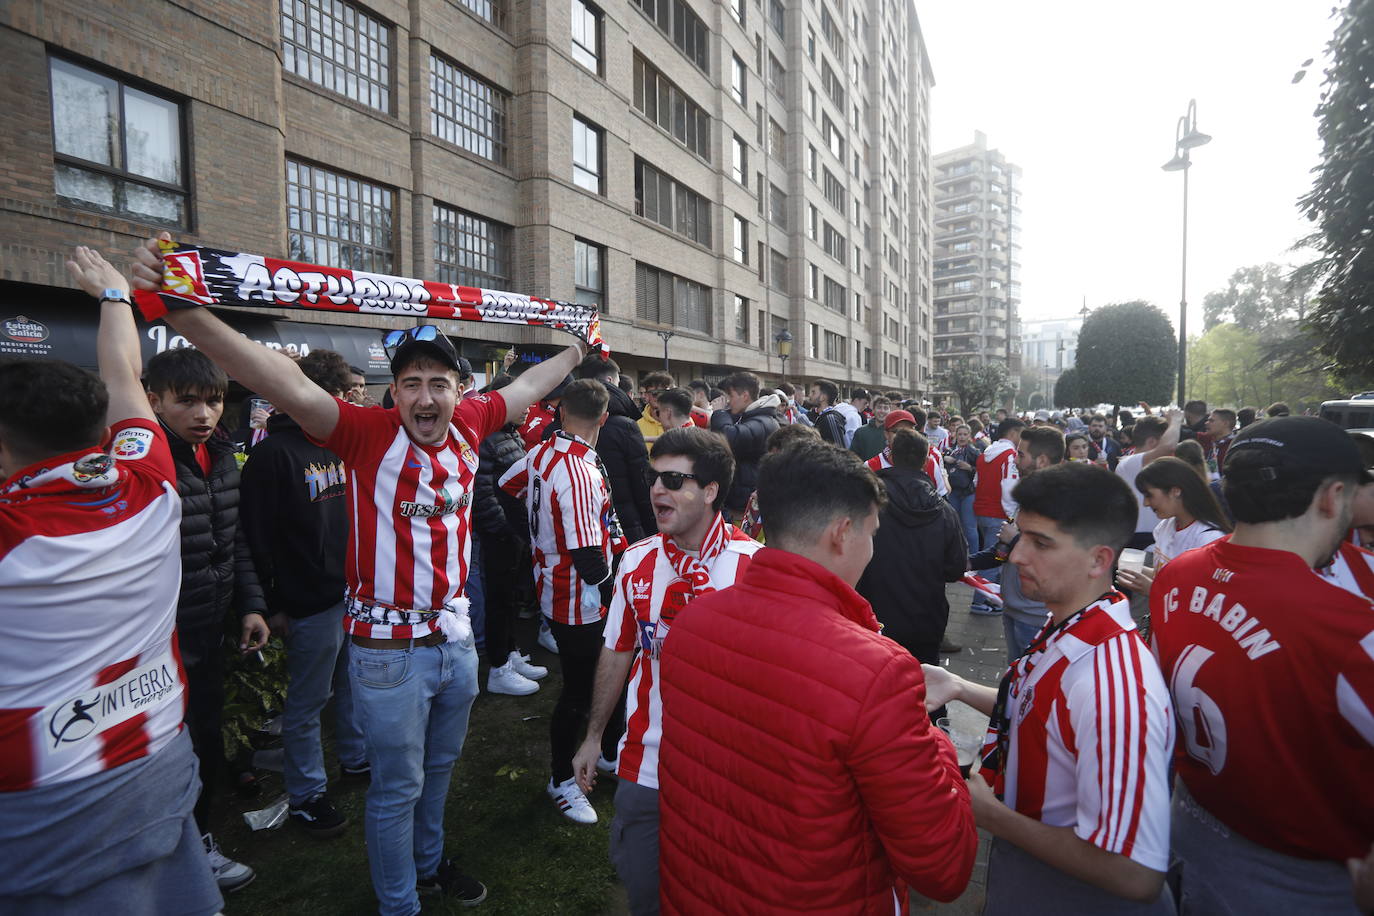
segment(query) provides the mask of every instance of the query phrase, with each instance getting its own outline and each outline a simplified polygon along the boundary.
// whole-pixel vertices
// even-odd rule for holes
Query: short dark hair
[[[618,374],[621,368],[609,357],[604,358],[600,355],[595,353],[588,353],[575,370],[575,377],[579,379],[591,379],[604,380],[613,374]]]
[[[1119,554],[1135,533],[1138,513],[1138,499],[1123,479],[1110,471],[1092,464],[1062,463],[1021,479],[1011,493],[1023,513],[1028,511],[1052,520],[1086,549],[1103,544]]]
[[[782,425],[768,436],[766,443],[766,452],[780,451],[798,442],[815,441],[821,441],[820,435],[814,427],[798,423]]]
[[[693,398],[689,390],[681,388],[672,388],[664,391],[658,396],[660,408],[666,406],[676,413],[686,418],[690,418],[693,402]]]
[[[1025,428],[1021,435],[1021,442],[1025,444],[1027,451],[1033,458],[1046,457],[1051,465],[1060,464],[1064,460],[1066,449],[1066,441],[1064,435],[1057,427],[1049,426]]]
[[[1134,423],[1132,438],[1136,445],[1143,445],[1146,440],[1153,438],[1157,439],[1163,436],[1168,427],[1168,422],[1161,418],[1152,416],[1147,416],[1139,419]]]
[[[1149,487],[1167,492],[1174,488],[1179,488],[1184,507],[1191,516],[1223,531],[1230,531],[1231,527],[1210,487],[1199,475],[1194,467],[1188,462],[1175,457],[1163,457],[1141,469],[1135,480],[1135,487],[1143,495]]]
[[[788,542],[810,544],[835,518],[843,516],[858,521],[886,503],[883,485],[854,453],[822,442],[802,441],[765,456],[760,463],[757,494],[759,507],[766,524],[770,543],[780,546]]]
[[[872,399],[871,406],[875,407],[882,405],[891,406],[892,403],[890,399],[884,395],[878,395]]]
[[[905,395],[901,392],[893,390],[894,391],[887,391],[885,395],[892,404],[899,404],[905,399]]]
[[[1212,413],[1229,419],[1231,427],[1234,428],[1236,423],[1237,417],[1236,411],[1226,408],[1214,408]]]
[[[997,424],[995,435],[996,439],[1006,439],[1013,430],[1021,429],[1026,426],[1025,422],[1016,417],[1009,416]]]
[[[1108,422],[1106,416],[1100,413],[1096,413],[1091,416],[1088,423],[1097,422],[1099,421],[1105,424]]]
[[[711,483],[718,483],[718,494],[711,507],[718,512],[722,509],[735,472],[735,461],[724,436],[693,426],[667,430],[655,440],[650,449],[650,459],[673,456],[687,457],[691,462],[693,472],[702,488]],[[683,389],[673,389],[677,393],[685,393]]]
[[[1236,412],[1236,418],[1241,428],[1243,428],[1255,422],[1258,417],[1258,408],[1254,407],[1244,407]]]
[[[105,427],[109,401],[107,388],[99,377],[70,363],[55,359],[11,359],[0,362],[0,434],[20,458],[39,460],[67,452],[99,446]]]
[[[1179,442],[1175,449],[1174,456],[1188,465],[1205,480],[1210,480],[1210,475],[1206,465],[1205,455],[1201,444],[1195,439],[1187,439]]]
[[[296,362],[307,379],[332,395],[339,396],[351,387],[353,371],[342,355],[335,351],[326,349],[314,349]]]
[[[619,378],[618,387],[624,392],[628,394],[633,391],[633,383],[627,376],[623,375]]]
[[[567,384],[563,389],[560,410],[564,416],[587,421],[595,421],[608,411],[609,394],[604,384],[596,379],[579,379]]]
[[[1207,414],[1207,405],[1205,401],[1199,400],[1190,400],[1183,407],[1185,414]]]
[[[200,351],[189,347],[178,347],[156,354],[148,360],[145,370],[145,386],[147,390],[158,394],[169,393],[176,395],[198,395],[209,399],[216,396],[222,399],[228,390],[228,378],[224,372]]]
[[[923,470],[929,455],[930,446],[927,438],[915,430],[898,429],[894,432],[891,447],[891,458],[893,466],[911,470]]]
[[[1232,515],[1239,523],[1256,524],[1281,521],[1302,516],[1308,509],[1319,490],[1331,482],[1341,481],[1352,487],[1356,482],[1354,475],[1332,475],[1315,472],[1285,471],[1281,480],[1270,479],[1263,472],[1274,467],[1275,460],[1269,449],[1250,448],[1227,452],[1222,483],[1223,496]]]
[[[1065,455],[1067,455],[1068,448],[1076,441],[1081,441],[1088,444],[1090,438],[1087,434],[1080,432],[1075,432],[1064,436]],[[1022,440],[1026,442],[1024,434]],[[1031,447],[1028,444],[1028,449]]]
[[[918,430],[926,428],[927,420],[928,416],[926,411],[921,407],[913,405],[908,411],[913,416]]]
[[[826,396],[830,404],[834,404],[838,402],[839,398],[839,389],[835,382],[826,379],[817,379],[812,381],[812,385],[818,387],[821,393]]]
[[[1275,402],[1266,408],[1264,412],[1267,417],[1289,416],[1291,412],[1289,405],[1285,402]]]
[[[653,388],[664,389],[675,387],[675,383],[671,375],[662,371],[654,371],[646,374],[640,381],[640,386],[641,390]]]
[[[694,379],[689,381],[686,387],[690,390],[695,391],[708,392],[710,387],[703,379]]]
[[[366,378],[366,374],[364,370],[358,367],[354,366],[350,364],[348,368],[351,374],[361,376]]]
[[[865,388],[857,388],[851,391],[850,401],[859,399],[866,400],[870,400],[871,398],[870,393]]]
[[[760,380],[755,374],[746,371],[732,374],[722,380],[719,387],[726,392],[735,391],[746,391],[750,394],[751,398],[756,400],[759,396],[760,388]]]

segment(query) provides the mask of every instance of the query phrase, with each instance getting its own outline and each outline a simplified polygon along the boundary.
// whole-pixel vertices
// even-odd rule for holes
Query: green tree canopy
[[[1294,320],[1301,320],[1306,314],[1309,285],[1302,279],[1292,279],[1286,269],[1273,262],[1238,269],[1231,276],[1226,289],[1208,293],[1203,300],[1204,328],[1209,330],[1224,322],[1231,322],[1246,330],[1257,333],[1266,333],[1289,327]]]
[[[1070,368],[1062,372],[1055,384],[1053,401],[1055,406],[1062,407],[1068,407],[1083,406],[1079,393],[1078,373],[1076,368]]]
[[[1171,402],[1176,370],[1177,346],[1174,330],[1167,316],[1157,307],[1140,300],[1101,307],[1088,315],[1079,334],[1076,360],[1079,398],[1085,404],[1134,404],[1142,400],[1155,404]]]
[[[1304,277],[1320,284],[1317,301],[1304,322],[1310,340],[1336,370],[1348,377],[1374,375],[1374,256],[1371,231],[1374,226],[1374,109],[1369,90],[1374,81],[1374,0],[1351,0],[1340,13],[1334,36],[1328,46],[1332,62],[1326,71],[1322,98],[1316,113],[1323,154],[1311,191],[1300,200],[1300,208],[1318,229],[1306,242],[1319,250],[1321,256],[1303,272]]]
[[[1269,350],[1260,336],[1232,322],[1214,326],[1199,338],[1192,338],[1189,345],[1188,388],[1191,396],[1206,400],[1209,405],[1238,408],[1247,405],[1261,408],[1277,400],[1286,401],[1296,411],[1318,404],[1321,400],[1339,396],[1338,390],[1332,387],[1327,374],[1316,368],[1285,369],[1270,359]]]
[[[999,363],[976,363],[963,358],[937,379],[937,387],[952,393],[959,402],[959,408],[965,416],[976,409],[993,407],[1010,389],[1010,377],[1006,365]]]

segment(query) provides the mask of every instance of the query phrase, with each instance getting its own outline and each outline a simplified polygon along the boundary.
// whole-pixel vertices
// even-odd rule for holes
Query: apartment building
[[[116,256],[157,230],[213,247],[598,304],[614,356],[633,377],[668,363],[680,381],[748,368],[768,378],[828,376],[845,384],[920,392],[932,373],[930,90],[933,79],[912,0],[639,0],[602,6],[589,0],[274,0],[187,5],[161,0],[17,0],[0,7],[0,51],[10,63],[0,93],[10,120],[0,143],[0,352],[93,361],[95,306],[70,290],[62,263],[72,245],[84,242]],[[379,382],[387,375],[377,333],[400,319],[264,308],[225,315],[249,336],[286,349],[338,348]],[[556,351],[561,336],[543,329],[439,322],[477,366],[490,368],[501,348],[513,344],[528,362]],[[182,342],[161,323],[143,329],[147,354]],[[780,342],[789,334],[790,360],[779,359]]]
[[[937,375],[965,360],[975,363],[998,362],[1007,366],[1014,381],[1022,370],[1019,312],[1021,293],[1019,277],[1021,168],[1008,161],[1000,151],[988,148],[986,135],[978,130],[971,144],[934,155],[934,371]]]

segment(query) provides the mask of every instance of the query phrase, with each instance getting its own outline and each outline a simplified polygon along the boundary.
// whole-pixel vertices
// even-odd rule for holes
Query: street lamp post
[[[664,344],[663,367],[665,373],[670,373],[669,358],[669,340],[675,336],[675,332],[671,330],[661,330],[656,332],[662,339]]]
[[[1179,118],[1176,127],[1174,157],[1162,166],[1163,171],[1183,171],[1182,251],[1178,362],[1177,399],[1180,406],[1185,403],[1187,349],[1186,298],[1188,203],[1188,172],[1191,165],[1190,150],[1210,142],[1212,137],[1197,130],[1197,111],[1196,100],[1190,100],[1185,115]]]
[[[782,328],[774,337],[777,347],[778,355],[781,361],[782,369],[781,373],[782,381],[786,383],[786,365],[791,353],[793,337],[787,328]]]

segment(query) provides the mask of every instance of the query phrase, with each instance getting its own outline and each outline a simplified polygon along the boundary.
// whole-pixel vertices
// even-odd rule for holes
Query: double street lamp
[[[1185,115],[1179,118],[1176,127],[1174,156],[1161,167],[1164,171],[1183,171],[1183,199],[1181,297],[1180,303],[1177,393],[1177,399],[1180,406],[1185,403],[1187,334],[1186,315],[1187,310],[1186,287],[1187,264],[1188,190],[1188,172],[1191,165],[1190,150],[1208,143],[1213,138],[1197,129],[1197,108],[1195,100],[1190,100]]]
[[[665,373],[670,373],[669,356],[669,340],[675,336],[675,332],[671,330],[660,330],[655,333],[662,338],[664,346],[663,365],[663,369]]]

